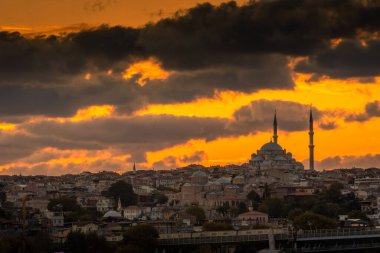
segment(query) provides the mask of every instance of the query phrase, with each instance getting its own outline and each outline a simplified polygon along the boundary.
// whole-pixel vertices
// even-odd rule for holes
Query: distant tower
[[[275,112],[274,116],[273,129],[273,137],[274,143],[278,144],[277,143],[278,136],[277,133],[277,124],[276,109]]]
[[[315,148],[313,141],[313,137],[314,133],[313,128],[313,119],[312,110],[310,107],[309,129],[309,168],[310,170],[314,170],[314,146]]]
[[[118,202],[117,211],[119,211],[119,213],[122,209],[121,200],[119,196]]]
[[[136,171],[136,167],[134,162],[133,169],[134,173]]]

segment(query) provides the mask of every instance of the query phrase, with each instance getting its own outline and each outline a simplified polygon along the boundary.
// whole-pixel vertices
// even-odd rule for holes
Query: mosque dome
[[[262,161],[265,159],[261,156],[257,156],[251,160],[255,161]]]
[[[274,159],[274,160],[279,161],[287,161],[287,159],[285,157],[281,156],[276,156]]]
[[[237,176],[233,178],[233,184],[244,184],[245,182],[245,178],[242,176]]]
[[[122,217],[120,213],[116,211],[112,210],[111,210],[107,212],[106,212],[103,217],[104,218],[120,218]]]
[[[217,179],[216,182],[223,185],[226,184],[232,183],[231,182],[231,178],[224,177],[220,177],[222,178]]]
[[[201,171],[197,171],[193,173],[191,177],[191,182],[193,183],[202,184],[206,184],[208,181],[208,176],[205,172]]]
[[[261,147],[260,151],[283,151],[282,147],[278,144],[273,142],[269,142],[265,144]]]
[[[196,178],[204,177],[208,177],[206,173],[202,171],[197,171],[193,173],[191,177],[198,177]]]

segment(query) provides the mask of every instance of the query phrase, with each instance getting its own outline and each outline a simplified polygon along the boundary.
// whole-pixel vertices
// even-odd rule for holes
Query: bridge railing
[[[170,234],[159,238],[160,244],[167,245],[178,245],[195,244],[218,243],[250,242],[255,241],[267,241],[270,234],[274,234],[275,240],[284,240],[295,239],[298,241],[305,241],[337,239],[344,239],[370,237],[380,237],[380,229],[370,228],[345,228],[343,229],[306,230],[299,231],[295,234],[290,230],[285,230],[281,229],[273,230],[270,229],[257,231],[255,233],[250,231],[230,231],[186,233]]]
[[[370,228],[354,228],[356,229],[348,228],[345,228],[341,229],[335,229],[313,230],[308,230],[298,231],[297,234],[297,238],[308,238],[335,237],[342,237],[359,236],[364,235],[362,236],[375,235],[380,235],[380,229]]]

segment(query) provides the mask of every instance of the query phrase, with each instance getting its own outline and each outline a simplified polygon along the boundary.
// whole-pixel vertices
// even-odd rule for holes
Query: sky
[[[109,170],[121,173],[132,169],[134,162],[138,169],[170,169],[195,163],[207,166],[245,163],[262,145],[271,140],[273,115],[277,111],[280,145],[308,167],[308,113],[311,106],[314,114],[314,132],[316,170],[380,166],[380,1],[300,0],[272,0],[227,2],[221,1],[163,1],[79,0],[54,1],[50,0],[18,1],[2,0],[0,4],[0,148],[0,174],[49,175]]]

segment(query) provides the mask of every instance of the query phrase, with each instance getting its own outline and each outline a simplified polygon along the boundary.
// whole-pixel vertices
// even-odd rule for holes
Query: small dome
[[[120,213],[116,211],[112,210],[111,210],[107,212],[106,212],[103,217],[104,218],[120,218],[122,217]]]
[[[261,161],[265,159],[261,156],[255,156],[257,157],[253,158],[253,161]]]
[[[278,144],[273,142],[270,142],[265,144],[261,147],[260,151],[283,151],[282,147]]]
[[[215,181],[221,184],[229,184],[231,182],[231,178],[222,177],[218,179]]]
[[[202,171],[197,171],[193,173],[191,177],[208,177],[206,173]]]
[[[287,161],[287,159],[285,157],[281,156],[276,156],[274,159],[274,160],[279,161]]]

